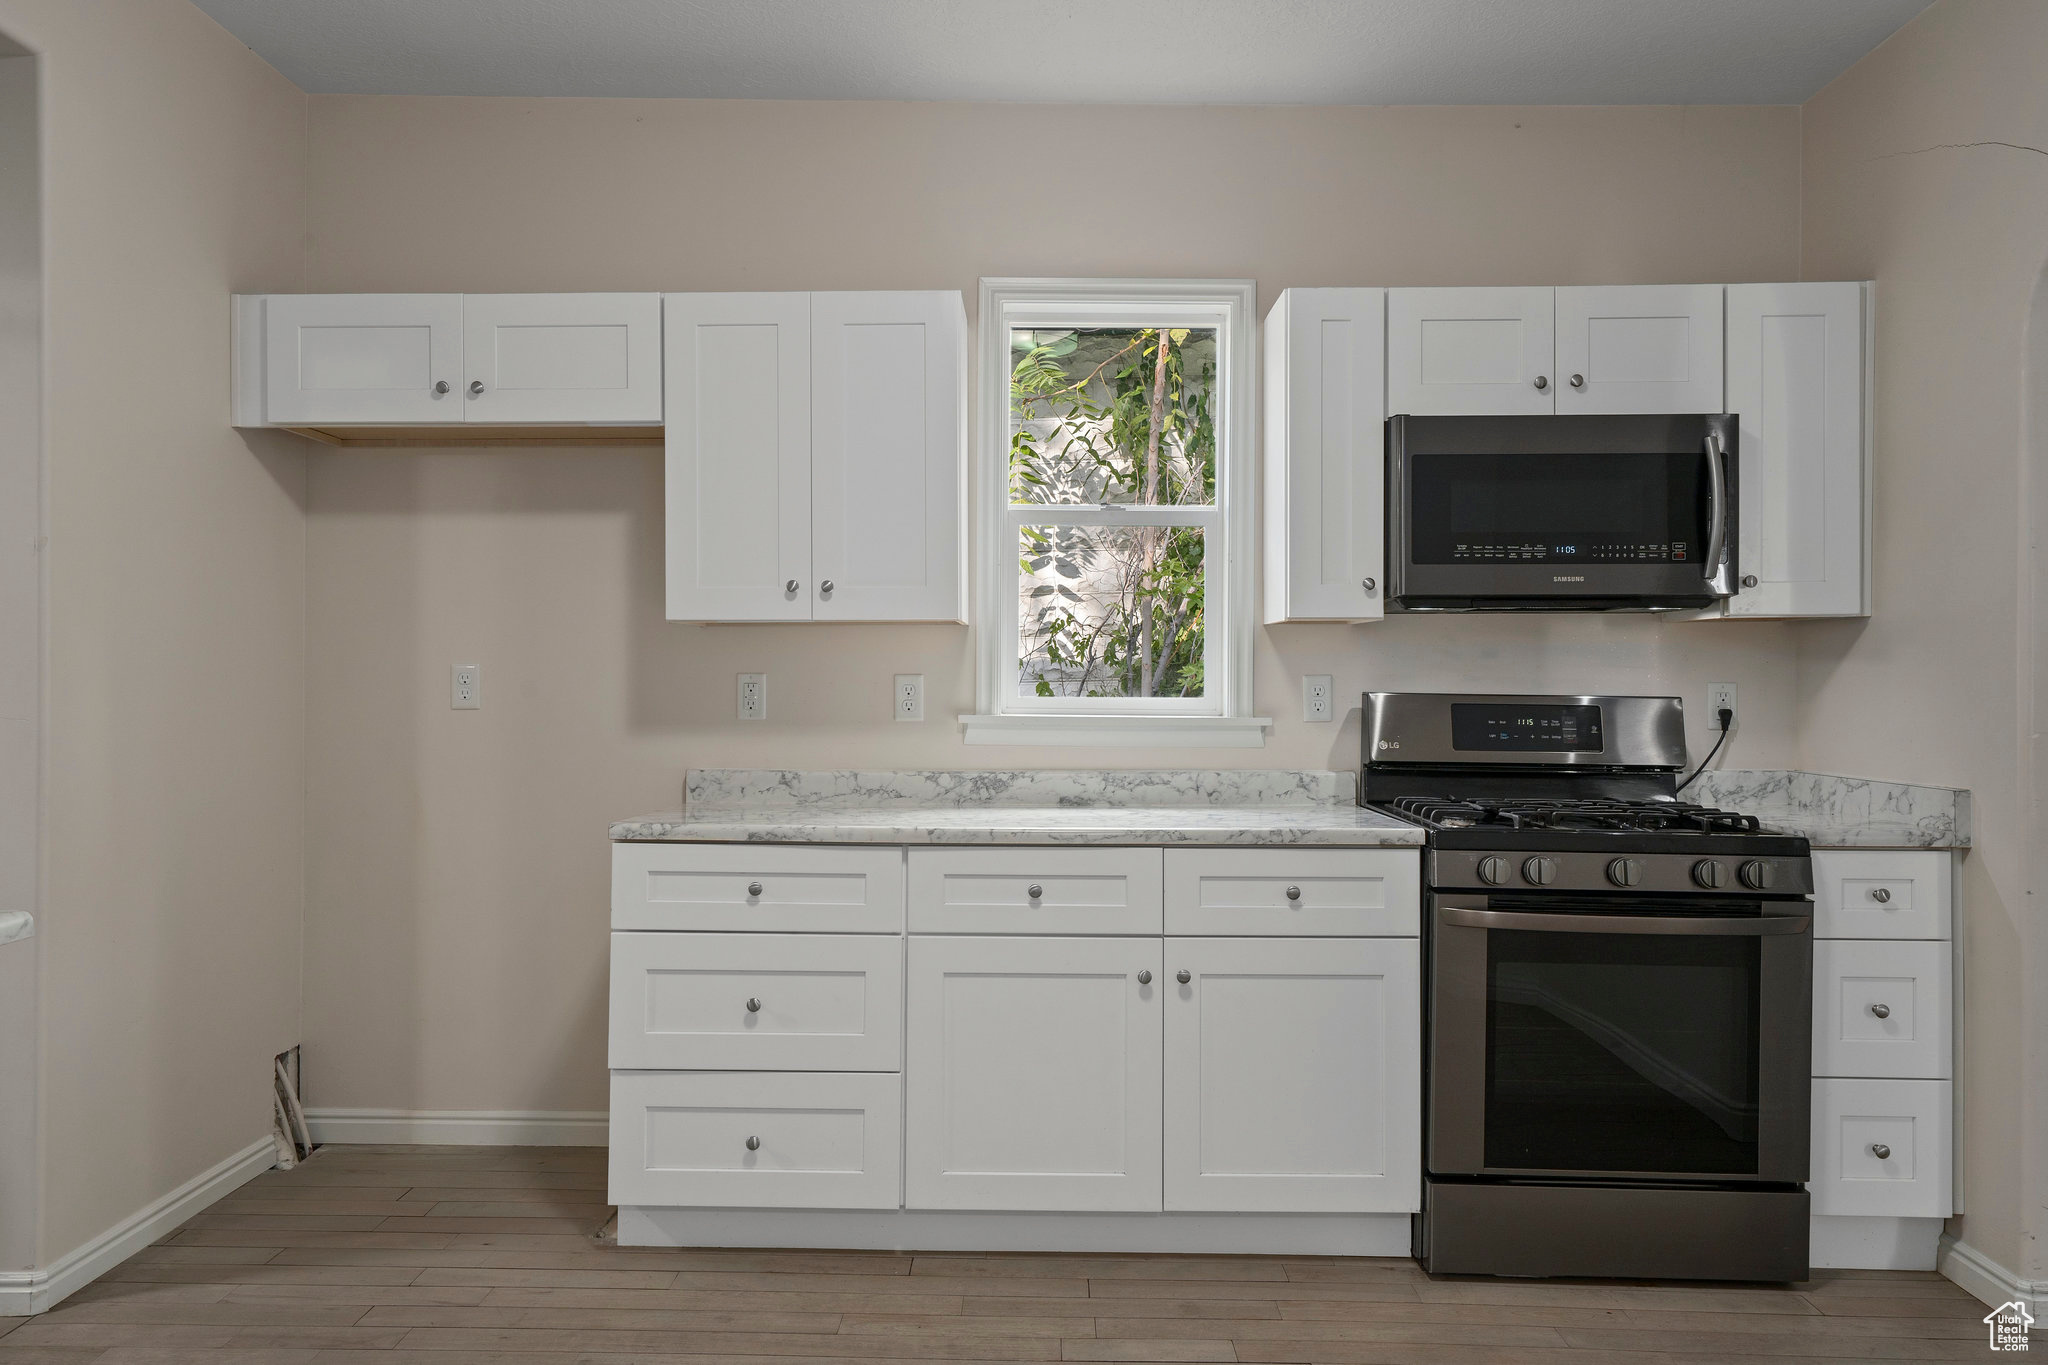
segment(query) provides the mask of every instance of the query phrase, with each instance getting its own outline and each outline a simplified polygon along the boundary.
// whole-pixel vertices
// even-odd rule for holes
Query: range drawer
[[[900,933],[903,925],[903,855],[901,849],[724,844],[645,843],[620,842],[613,845],[612,924],[615,929],[859,933]]]
[[[1951,937],[1950,885],[1951,854],[1941,851],[1822,851],[1813,853],[1815,884],[1815,934],[1817,938],[1883,939],[1946,939]]]
[[[1952,1077],[1950,945],[1944,941],[1906,940],[1821,940],[1814,944],[1814,1075],[1831,1077],[1946,1079]]]
[[[1951,1082],[1944,1080],[1891,1080],[1827,1078],[1813,1082],[1811,1196],[1813,1214],[1902,1217],[1947,1217],[1952,1211]]]
[[[1210,936],[1418,936],[1420,855],[1416,849],[1281,849],[1165,850],[1165,933]]]
[[[973,934],[979,933],[1088,935],[1161,933],[1162,861],[1160,848],[978,848],[974,849],[911,849],[908,856],[908,922],[912,933]]]
[[[900,1076],[857,1073],[704,1073],[620,1071],[612,1074],[608,1189],[612,1204],[715,1207],[894,1208],[900,1206],[902,1129]]]
[[[901,1069],[903,940],[898,936],[807,935],[614,932],[612,936],[611,973],[610,1066],[616,1069],[853,1071],[893,1072]]]

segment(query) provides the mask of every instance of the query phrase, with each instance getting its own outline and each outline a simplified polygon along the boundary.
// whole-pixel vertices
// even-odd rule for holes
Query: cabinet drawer
[[[613,845],[612,926],[624,930],[710,930],[900,934],[903,924],[903,853],[897,848],[830,848],[729,844],[619,843]]]
[[[608,1198],[617,1205],[733,1207],[892,1208],[900,1205],[902,1126],[900,1076],[856,1073],[708,1073],[620,1071],[612,1074]]]
[[[1361,850],[1248,849],[1188,850],[1165,850],[1165,930],[1168,934],[1288,936],[1417,936],[1419,932],[1419,853],[1413,849]]]
[[[1009,848],[1001,849],[912,849],[908,858],[909,927],[915,933],[1158,934],[1161,930],[1162,851],[1156,848],[1067,849]]]
[[[1813,1145],[1810,1186],[1813,1214],[1944,1218],[1952,1212],[1951,1083],[1945,1080],[1886,1080],[1829,1078],[1814,1081],[1812,1124]]]
[[[1822,940],[1814,944],[1814,1072],[1816,1076],[1945,1079],[1951,1077],[1951,947],[1946,941]]]
[[[1951,937],[1950,916],[1951,855],[1943,851],[1826,851],[1813,853],[1816,894],[1816,938],[1888,939],[1946,939]]]
[[[617,1069],[893,1071],[901,1069],[902,939],[896,936],[858,936],[617,932],[612,935],[610,1065]]]

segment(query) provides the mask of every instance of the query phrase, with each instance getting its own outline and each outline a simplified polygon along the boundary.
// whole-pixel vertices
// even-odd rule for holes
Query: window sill
[[[968,745],[1019,745],[1097,747],[1200,748],[1261,748],[1272,719],[1264,717],[972,714],[959,717]]]

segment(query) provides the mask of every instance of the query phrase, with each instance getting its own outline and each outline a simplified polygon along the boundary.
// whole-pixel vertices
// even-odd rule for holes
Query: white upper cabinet
[[[812,446],[811,450],[813,618],[819,620],[965,620],[966,491],[961,453],[965,450],[965,321],[963,300],[958,292],[844,292],[811,295]]]
[[[463,422],[463,297],[458,294],[304,294],[257,296],[237,300],[237,423],[243,425],[334,423],[431,424]]]
[[[660,295],[653,293],[466,295],[464,299],[465,419],[472,422],[515,423],[661,423],[662,389]]]
[[[1269,623],[1294,620],[1367,621],[1382,616],[1385,518],[1385,290],[1366,287],[1285,290],[1268,315],[1265,323],[1266,431],[1265,620]]]
[[[1548,287],[1394,288],[1387,296],[1387,410],[1392,413],[1416,415],[1548,414],[1554,410],[1554,290]]]
[[[1767,617],[1859,616],[1869,614],[1867,489],[1870,286],[1856,282],[1730,285],[1727,290],[1727,410],[1738,415],[1739,593],[1724,607],[1728,616]]]
[[[667,617],[685,621],[965,620],[965,314],[957,293],[675,294],[665,295]]]
[[[1717,413],[1723,411],[1723,285],[1630,285],[1618,286],[1561,287],[1556,290],[1556,341],[1555,410],[1559,415]]]
[[[679,620],[802,621],[812,615],[810,295],[802,293],[669,294],[665,300],[665,475],[667,616]]]

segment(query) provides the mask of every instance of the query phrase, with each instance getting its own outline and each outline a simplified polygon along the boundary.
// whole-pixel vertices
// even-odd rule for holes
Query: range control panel
[[[1795,896],[1811,894],[1813,887],[1810,859],[1799,857],[1749,857],[1736,855],[1558,851],[1548,852],[1433,849],[1430,853],[1430,883],[1435,889],[1581,891],[1701,894]]]

